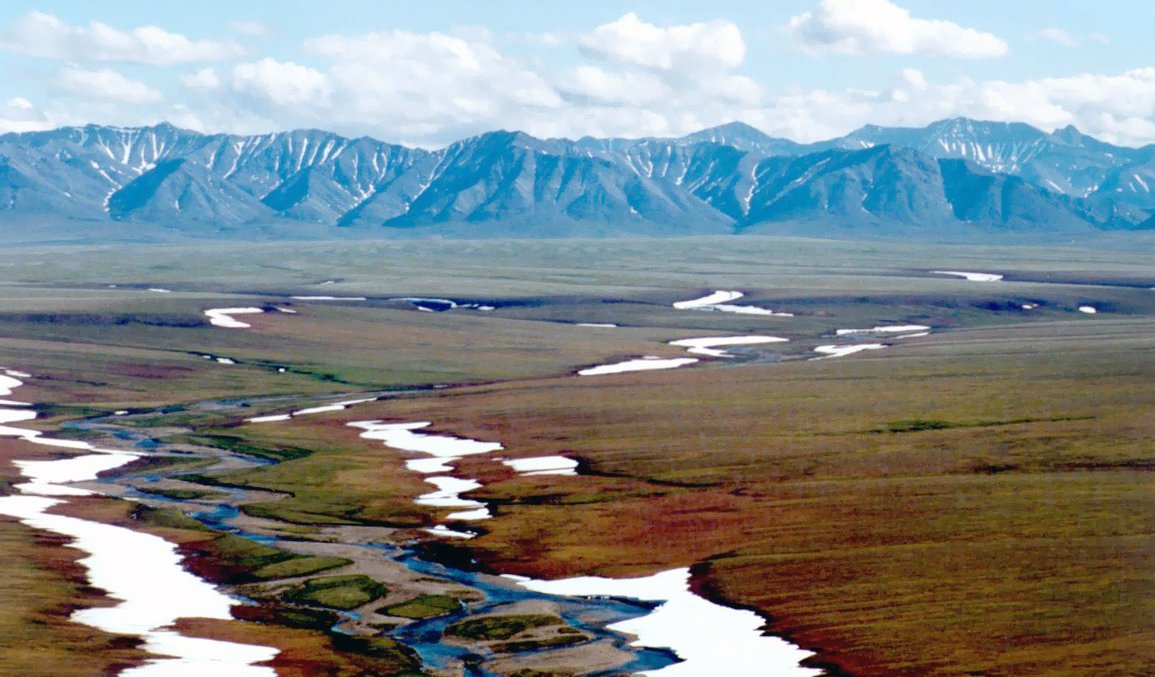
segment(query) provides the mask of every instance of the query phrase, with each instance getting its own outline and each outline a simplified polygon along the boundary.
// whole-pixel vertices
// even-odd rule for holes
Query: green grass
[[[276,461],[282,461],[291,460],[309,455],[310,450],[293,447],[271,447],[255,444],[242,438],[230,435],[197,434],[174,437],[171,441],[177,443],[191,444],[214,447],[236,453]]]
[[[361,419],[434,420],[440,430],[501,443],[521,455],[565,453],[583,460],[591,475],[575,479],[514,478],[495,464],[469,458],[461,464],[501,508],[485,534],[461,547],[499,570],[555,577],[594,572],[621,575],[695,564],[699,588],[718,599],[761,610],[781,629],[853,674],[1144,674],[1151,664],[1151,446],[1155,405],[1155,300],[1150,238],[1116,249],[912,245],[753,238],[656,241],[330,243],[104,248],[28,248],[0,253],[1,346],[10,366],[37,373],[36,400],[61,404],[60,415],[276,395],[286,410],[350,392],[446,383],[501,383],[396,397],[355,409],[269,425],[243,425],[249,410],[209,405],[125,421],[169,430],[190,425],[198,439],[280,462],[199,481],[287,492],[286,499],[243,508],[251,515],[301,524],[429,525],[441,514],[412,504],[429,486],[403,468],[404,456],[359,438],[344,422]],[[717,364],[673,372],[591,379],[568,378],[575,367],[633,355],[683,356],[664,342],[678,337],[766,332],[792,339],[772,348],[787,360],[774,364]],[[378,301],[355,304],[296,303],[300,314],[259,316],[251,332],[205,326],[203,308],[283,301],[337,279],[322,292],[379,297],[418,295],[497,300],[495,312],[420,313]],[[887,323],[931,324],[935,334],[871,354],[814,363],[799,361],[837,329]],[[674,311],[669,304],[715,289],[742,289],[745,302],[797,313],[792,319]],[[244,581],[269,566],[279,575],[309,567],[226,541],[211,558]],[[926,275],[933,268],[1007,273],[1004,283],[984,285]],[[104,288],[109,284],[175,287],[171,296]],[[200,353],[227,355],[243,362],[231,368],[201,358]],[[578,321],[622,323],[616,331],[576,328]],[[1083,302],[1104,310],[1093,318],[1074,311]],[[1037,311],[1022,312],[1022,301],[1043,303]]]
[[[463,607],[460,600],[444,595],[422,595],[401,603],[384,608],[381,612],[386,615],[417,620],[432,618],[457,612]]]
[[[193,500],[209,498],[218,498],[226,495],[220,492],[188,489],[174,489],[160,488],[138,487],[138,490],[144,493],[155,495],[176,500]]]
[[[530,651],[539,651],[545,649],[576,645],[587,641],[586,636],[574,635],[562,635],[537,639],[512,641],[494,645],[493,650],[498,653],[520,653]]]
[[[347,565],[350,561],[340,558],[292,554],[242,537],[226,534],[207,542],[196,544],[195,548],[212,561],[204,564],[212,566],[216,573],[216,578],[236,583],[270,580],[307,575]]]
[[[565,621],[556,616],[537,614],[521,614],[517,615],[490,616],[465,620],[449,626],[446,630],[447,635],[465,639],[485,641],[506,640],[529,629],[559,625],[564,625]]]
[[[301,604],[314,605],[343,610],[350,610],[380,598],[387,592],[386,587],[364,575],[355,575],[334,576],[312,579],[284,593],[282,597],[285,601]]]
[[[137,503],[133,508],[131,514],[133,518],[152,525],[202,532],[212,532],[212,530],[193,518],[174,508],[156,508]]]
[[[310,575],[347,565],[351,562],[345,558],[322,556],[295,556],[291,558],[264,565],[252,571],[252,576],[259,580],[272,580]]]

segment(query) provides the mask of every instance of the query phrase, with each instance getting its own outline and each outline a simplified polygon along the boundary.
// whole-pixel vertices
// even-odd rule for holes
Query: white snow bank
[[[847,345],[829,345],[819,346],[813,351],[822,354],[822,357],[810,358],[814,360],[826,359],[846,356],[860,352],[871,350],[878,350],[888,347],[884,344],[851,344]]]
[[[467,455],[487,453],[503,449],[501,443],[492,443],[451,436],[418,433],[413,431],[431,426],[429,422],[394,423],[389,424],[378,421],[349,422],[349,426],[366,430],[361,434],[361,438],[378,440],[390,447],[401,450],[427,454],[432,456],[449,459],[456,459]]]
[[[275,422],[290,420],[292,416],[289,414],[282,414],[278,415],[273,415],[261,416],[248,419],[246,421],[252,423]]]
[[[930,271],[934,274],[946,275],[962,277],[969,281],[982,282],[992,282],[1002,280],[1004,276],[1000,274],[985,273],[977,272],[955,271],[937,271]]]
[[[719,290],[707,296],[695,299],[673,303],[673,307],[677,309],[692,309],[705,307],[736,300],[744,296],[743,292]]]
[[[469,539],[474,538],[476,534],[456,530],[444,525],[437,525],[433,528],[422,529],[427,533],[437,536],[464,539]]]
[[[720,346],[756,345],[762,344],[788,342],[790,339],[770,336],[736,336],[732,337],[714,337],[683,339],[672,341],[669,345],[687,348],[689,353],[722,358],[729,358],[734,356],[723,350],[716,350]]]
[[[528,458],[503,460],[502,463],[523,475],[531,476],[540,475],[576,475],[577,461],[561,456],[547,456]]]
[[[671,369],[698,362],[697,358],[675,358],[663,359],[651,356],[642,358],[582,369],[576,373],[581,376],[595,376],[640,371]]]
[[[924,332],[930,329],[929,326],[913,324],[907,325],[886,325],[878,326],[868,329],[838,329],[835,335],[878,334],[897,333],[920,332]]]
[[[179,618],[231,619],[230,607],[239,603],[184,569],[175,545],[158,537],[128,529],[45,512],[62,501],[51,496],[90,494],[65,484],[95,479],[99,472],[126,464],[138,456],[130,453],[95,448],[86,442],[45,438],[40,432],[0,425],[0,436],[19,438],[34,444],[88,450],[96,453],[55,461],[15,461],[29,481],[16,487],[26,495],[0,496],[0,514],[11,516],[31,527],[73,538],[71,546],[88,554],[78,562],[87,569],[89,584],[106,592],[116,606],[81,609],[71,615],[73,621],[112,633],[138,636],[144,640],[143,649],[159,657],[119,674],[141,676],[225,674],[241,677],[275,677],[274,669],[253,665],[273,659],[279,652],[275,648],[185,637],[167,629]],[[35,411],[0,409],[0,424],[35,419]],[[5,382],[5,388],[20,385]]]
[[[814,655],[780,638],[763,635],[764,620],[752,611],[728,608],[711,602],[694,594],[689,587],[689,569],[679,568],[656,574],[647,578],[615,579],[584,577],[553,581],[543,581],[512,577],[521,586],[532,591],[565,596],[608,596],[662,603],[647,615],[613,624],[610,629],[635,635],[632,646],[671,649],[682,662],[637,674],[658,677],[760,677],[766,675],[781,677],[809,677],[822,674],[820,670],[800,667],[800,662]]]
[[[251,326],[232,317],[233,315],[250,314],[260,314],[264,312],[263,309],[255,307],[243,307],[239,308],[228,308],[210,309],[203,312],[210,319],[210,323],[215,326],[227,328],[250,328]]]
[[[696,299],[674,303],[673,307],[678,309],[725,312],[739,314],[770,316],[793,317],[792,313],[775,312],[769,309],[752,306],[741,306],[729,304],[727,302],[736,300],[744,296],[743,292],[735,291],[719,290],[710,295]]]

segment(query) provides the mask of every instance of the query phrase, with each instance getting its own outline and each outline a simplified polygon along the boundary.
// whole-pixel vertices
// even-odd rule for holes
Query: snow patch
[[[637,673],[647,677],[716,677],[720,675],[774,675],[784,677],[811,677],[823,674],[821,670],[801,667],[800,663],[814,654],[777,637],[766,636],[763,631],[766,621],[752,611],[724,607],[697,596],[691,590],[689,568],[678,568],[643,578],[619,579],[583,577],[551,581],[534,580],[521,577],[507,576],[523,588],[545,594],[589,597],[606,596],[656,602],[660,604],[646,615],[610,625],[609,629],[636,636],[631,646],[670,649],[683,661],[663,668]]]
[[[71,537],[71,546],[89,554],[78,562],[86,569],[89,585],[104,590],[116,606],[80,609],[72,614],[71,620],[111,633],[138,636],[144,641],[142,649],[158,657],[124,671],[120,675],[155,676],[182,674],[226,674],[241,677],[268,677],[277,674],[272,668],[255,666],[273,658],[280,652],[275,648],[182,636],[170,628],[178,618],[203,618],[231,620],[230,607],[239,603],[184,569],[175,545],[156,536],[114,526],[46,512],[63,501],[48,496],[86,495],[92,493],[67,485],[74,482],[93,480],[99,472],[124,465],[136,458],[136,454],[95,448],[85,442],[44,438],[40,432],[0,425],[0,436],[18,438],[33,443],[95,452],[59,461],[15,461],[29,481],[16,486],[24,495],[0,496],[0,514],[14,517],[30,527]],[[35,419],[35,411],[0,409],[0,424]],[[20,386],[5,380],[0,388]]]
[[[962,277],[969,281],[982,282],[992,282],[1002,280],[1004,276],[1000,274],[985,273],[977,272],[955,271],[937,271],[930,271],[934,274]]]
[[[528,476],[545,475],[577,475],[578,462],[562,456],[547,456],[541,457],[502,460],[502,463],[520,474]]]
[[[836,335],[840,336],[866,334],[884,334],[895,333],[918,332],[924,332],[930,329],[930,326],[911,324],[909,325],[886,325],[878,326],[868,329],[840,329],[836,330]]]
[[[756,345],[762,344],[788,342],[790,339],[770,336],[736,336],[732,337],[716,337],[684,339],[672,341],[669,345],[688,348],[688,353],[721,358],[731,358],[735,356],[723,350],[718,350],[717,347],[724,346]]]
[[[621,362],[582,369],[576,373],[580,376],[596,376],[629,372],[670,369],[681,367],[698,362],[697,358],[674,358],[664,359],[654,356],[647,356],[640,359],[629,360]]]
[[[810,359],[815,360],[843,357],[863,351],[885,349],[888,345],[875,343],[873,344],[828,345],[818,346],[813,351],[819,353],[823,356]]]
[[[211,325],[226,328],[251,328],[251,325],[240,321],[232,317],[233,315],[250,314],[260,314],[264,312],[263,309],[256,307],[242,307],[238,308],[222,308],[205,310],[204,314],[209,318]]]

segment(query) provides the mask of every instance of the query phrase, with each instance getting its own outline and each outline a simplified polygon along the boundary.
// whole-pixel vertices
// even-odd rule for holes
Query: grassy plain
[[[44,424],[93,412],[254,396],[250,414],[277,413],[363,391],[394,390],[384,401],[280,423],[243,425],[235,409],[201,404],[157,417],[157,423],[195,425],[198,440],[224,439],[256,449],[290,450],[278,464],[229,474],[225,482],[288,492],[291,498],[247,507],[250,514],[302,524],[430,525],[442,515],[411,502],[429,486],[402,467],[404,459],[343,424],[371,418],[435,421],[433,429],[505,444],[510,457],[562,453],[581,460],[581,477],[520,477],[489,459],[474,456],[457,463],[460,475],[479,478],[496,514],[469,552],[500,571],[552,577],[582,573],[633,574],[693,565],[696,585],[710,596],[764,612],[772,628],[819,652],[819,660],[852,675],[990,674],[1123,675],[1155,671],[1155,547],[1151,472],[1155,418],[1155,279],[1150,250],[1026,249],[743,238],[729,240],[385,243],[9,250],[0,254],[0,346],[6,366],[35,373],[24,397],[58,404]],[[579,366],[641,355],[683,356],[664,342],[677,338],[764,332],[792,339],[742,360],[668,372],[574,379]],[[884,323],[932,324],[934,334],[840,360],[802,361],[836,329]],[[717,289],[741,289],[744,302],[795,313],[790,319],[673,310],[669,305]],[[206,308],[268,304],[299,311],[245,317],[252,330],[211,328],[200,313]],[[494,305],[496,310],[423,313],[393,297],[434,296]],[[985,284],[932,275],[931,270],[998,271],[1006,281]],[[292,295],[368,296],[365,302],[304,302]],[[615,322],[617,329],[575,327],[576,322]],[[442,382],[468,385],[435,391],[413,390]],[[236,359],[236,366],[205,359],[203,353]]]

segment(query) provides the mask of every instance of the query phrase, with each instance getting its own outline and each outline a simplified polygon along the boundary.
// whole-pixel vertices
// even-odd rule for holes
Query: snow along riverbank
[[[45,437],[41,432],[6,425],[35,419],[36,413],[23,404],[5,401],[0,409],[0,435],[52,447],[88,451],[93,453],[56,461],[18,461],[14,462],[29,481],[16,487],[22,494],[0,497],[0,514],[14,517],[30,527],[73,538],[70,545],[88,554],[78,562],[86,569],[89,582],[119,602],[115,606],[83,609],[74,612],[71,619],[109,633],[137,636],[144,641],[142,649],[159,657],[119,674],[134,677],[225,675],[232,677],[275,677],[275,670],[254,664],[272,660],[279,652],[276,648],[188,637],[169,629],[178,618],[231,619],[230,607],[239,603],[182,568],[176,545],[154,535],[47,512],[64,501],[57,497],[88,495],[93,493],[68,484],[96,479],[98,472],[124,465],[136,458],[136,454],[95,448],[85,442]],[[0,395],[9,396],[26,375],[8,370],[0,378]]]

